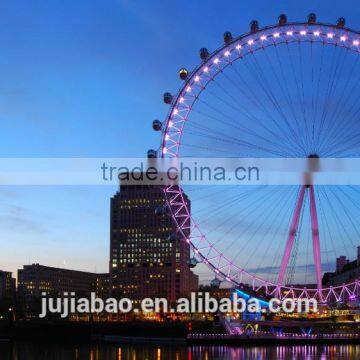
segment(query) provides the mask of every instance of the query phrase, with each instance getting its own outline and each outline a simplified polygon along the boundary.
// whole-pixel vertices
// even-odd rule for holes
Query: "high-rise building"
[[[16,284],[15,280],[12,276],[12,272],[1,271],[0,269],[0,299],[6,298],[10,299],[14,298],[16,289]]]
[[[336,258],[336,268],[335,272],[328,272],[324,274],[323,279],[323,284],[328,286],[329,285],[335,286],[354,281],[360,277],[360,247],[357,247],[357,257],[355,260],[351,261],[344,256],[339,256],[341,257]]]
[[[341,273],[345,265],[349,263],[349,260],[345,257],[347,256],[341,256],[337,258],[336,259],[336,272]]]
[[[198,283],[198,277],[189,269],[190,251],[189,245],[184,241],[180,237],[170,215],[165,212],[160,215],[155,213],[155,209],[164,205],[164,195],[161,187],[153,185],[130,185],[120,184],[120,189],[111,200],[110,269],[110,284],[113,294],[129,298],[136,302],[147,297],[166,297],[170,302],[181,296],[186,296],[192,291],[197,289]]]
[[[88,296],[92,292],[103,295],[107,293],[106,287],[108,283],[108,274],[99,274],[88,272],[44,266],[39,264],[33,264],[31,265],[24,265],[23,268],[18,270],[18,289],[19,295],[23,298],[36,298],[41,297],[41,293],[45,292],[49,295],[61,297],[65,293],[75,292],[77,296]]]
[[[66,293],[75,293],[75,297],[89,297],[91,292],[95,293],[97,297],[107,298],[109,291],[109,274],[101,274],[44,266],[39,264],[34,264],[30,265],[24,265],[23,268],[18,270],[18,296],[24,312],[25,316],[37,316],[40,312],[40,300],[43,292],[48,296],[61,298]]]
[[[110,291],[109,283],[110,281],[109,273],[102,273],[98,274],[95,274],[95,282],[94,282],[92,287],[92,291],[96,293],[96,296],[105,299],[109,297]]]

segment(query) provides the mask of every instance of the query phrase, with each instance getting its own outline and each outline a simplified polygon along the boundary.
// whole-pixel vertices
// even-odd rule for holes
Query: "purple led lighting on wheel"
[[[307,43],[322,44],[326,46],[333,46],[359,54],[360,34],[354,31],[343,27],[313,22],[315,23],[289,23],[282,25],[271,26],[235,38],[231,41],[207,56],[195,70],[187,75],[186,81],[171,102],[168,115],[163,124],[163,133],[160,152],[162,157],[179,158],[183,139],[186,135],[186,124],[196,103],[207,90],[208,85],[234,63],[242,60],[251,54],[274,47],[296,43],[300,44]],[[192,216],[181,188],[174,186],[167,186],[164,191],[168,207],[179,232],[187,239],[197,258],[216,274],[216,276],[237,286],[241,286],[246,283],[250,285],[252,290],[269,296],[307,298],[313,297],[324,303],[356,298],[360,292],[360,281],[356,281],[338,286],[322,287],[321,282],[321,266],[318,234],[314,238],[315,265],[317,276],[317,288],[309,288],[284,285],[284,278],[293,244],[293,238],[288,240],[288,254],[284,258],[278,281],[272,282],[264,279],[260,276],[251,273],[242,268],[217,248],[216,244],[210,241]],[[311,186],[309,191],[312,228],[316,234],[317,220],[316,199]],[[304,195],[308,189],[304,186],[298,202],[298,209],[295,213],[293,227],[294,234],[298,231],[300,212],[304,202]],[[185,235],[190,232],[192,236]]]

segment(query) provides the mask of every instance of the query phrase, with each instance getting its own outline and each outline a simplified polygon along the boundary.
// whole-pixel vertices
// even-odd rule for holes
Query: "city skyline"
[[[17,1],[2,6],[0,18],[4,25],[0,35],[3,56],[0,65],[2,69],[2,130],[0,134],[2,157],[144,156],[148,148],[157,147],[159,137],[151,131],[151,121],[156,117],[163,119],[167,110],[160,98],[165,90],[175,91],[180,85],[176,71],[183,66],[191,68],[198,62],[198,49],[204,45],[213,50],[218,46],[224,31],[230,30],[237,34],[247,31],[249,21],[255,17],[263,24],[275,23],[278,15],[284,11],[290,19],[306,18],[310,9],[326,22],[335,21],[339,15],[345,16],[353,28],[359,27],[358,19],[359,11],[351,1],[340,4],[305,2],[299,5],[295,1],[275,5],[268,4],[267,14],[259,13],[262,1],[253,6],[249,1],[219,16],[218,4],[209,4],[203,19],[199,14],[204,10],[199,2],[190,9],[187,4],[177,3],[166,9],[158,2],[150,6],[145,2],[137,4],[114,1],[105,8],[97,1],[84,7],[84,3],[65,2],[53,12],[52,6],[44,7],[34,5],[32,19],[27,16],[30,5],[23,1]],[[117,189],[105,187],[5,187],[0,194],[2,201],[0,221],[1,226],[0,243],[2,249],[0,256],[1,269],[14,272],[24,264],[37,263],[80,270],[103,272],[108,269],[109,199]],[[20,25],[15,27],[12,20],[16,13]],[[176,19],[176,12],[184,12],[184,18]],[[109,25],[105,28],[97,26],[100,21]],[[188,29],[191,37],[181,30]]]

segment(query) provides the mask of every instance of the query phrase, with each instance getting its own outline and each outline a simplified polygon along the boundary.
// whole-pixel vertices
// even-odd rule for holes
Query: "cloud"
[[[1,190],[0,193],[0,197],[2,197],[10,199],[14,199],[19,197],[21,195],[17,192],[12,190]]]
[[[18,231],[23,233],[23,232],[35,234],[43,234],[48,232],[47,229],[40,224],[35,221],[20,215],[16,216],[17,215],[2,215],[0,218],[0,226],[10,229],[13,231]]]
[[[31,219],[32,213],[29,209],[22,206],[10,204],[2,204],[2,214],[0,214],[0,226],[4,229],[13,232],[17,231],[22,233],[41,234],[47,233],[48,231],[44,226],[35,220]]]
[[[253,269],[247,269],[248,273],[259,274],[278,274],[279,272],[279,266],[264,266],[266,267],[261,267],[256,269],[252,268]],[[315,266],[312,264],[305,264],[301,265],[294,266],[295,274],[299,273],[300,274],[306,273],[311,274],[315,274]],[[334,269],[335,265],[335,262],[331,262],[327,263],[323,263],[322,266],[323,270],[328,269]]]

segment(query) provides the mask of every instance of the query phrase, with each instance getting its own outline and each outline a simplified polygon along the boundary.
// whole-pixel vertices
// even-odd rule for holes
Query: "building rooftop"
[[[341,273],[355,269],[358,267],[357,260],[355,260],[350,262],[349,262],[343,266],[343,268],[341,272]]]

